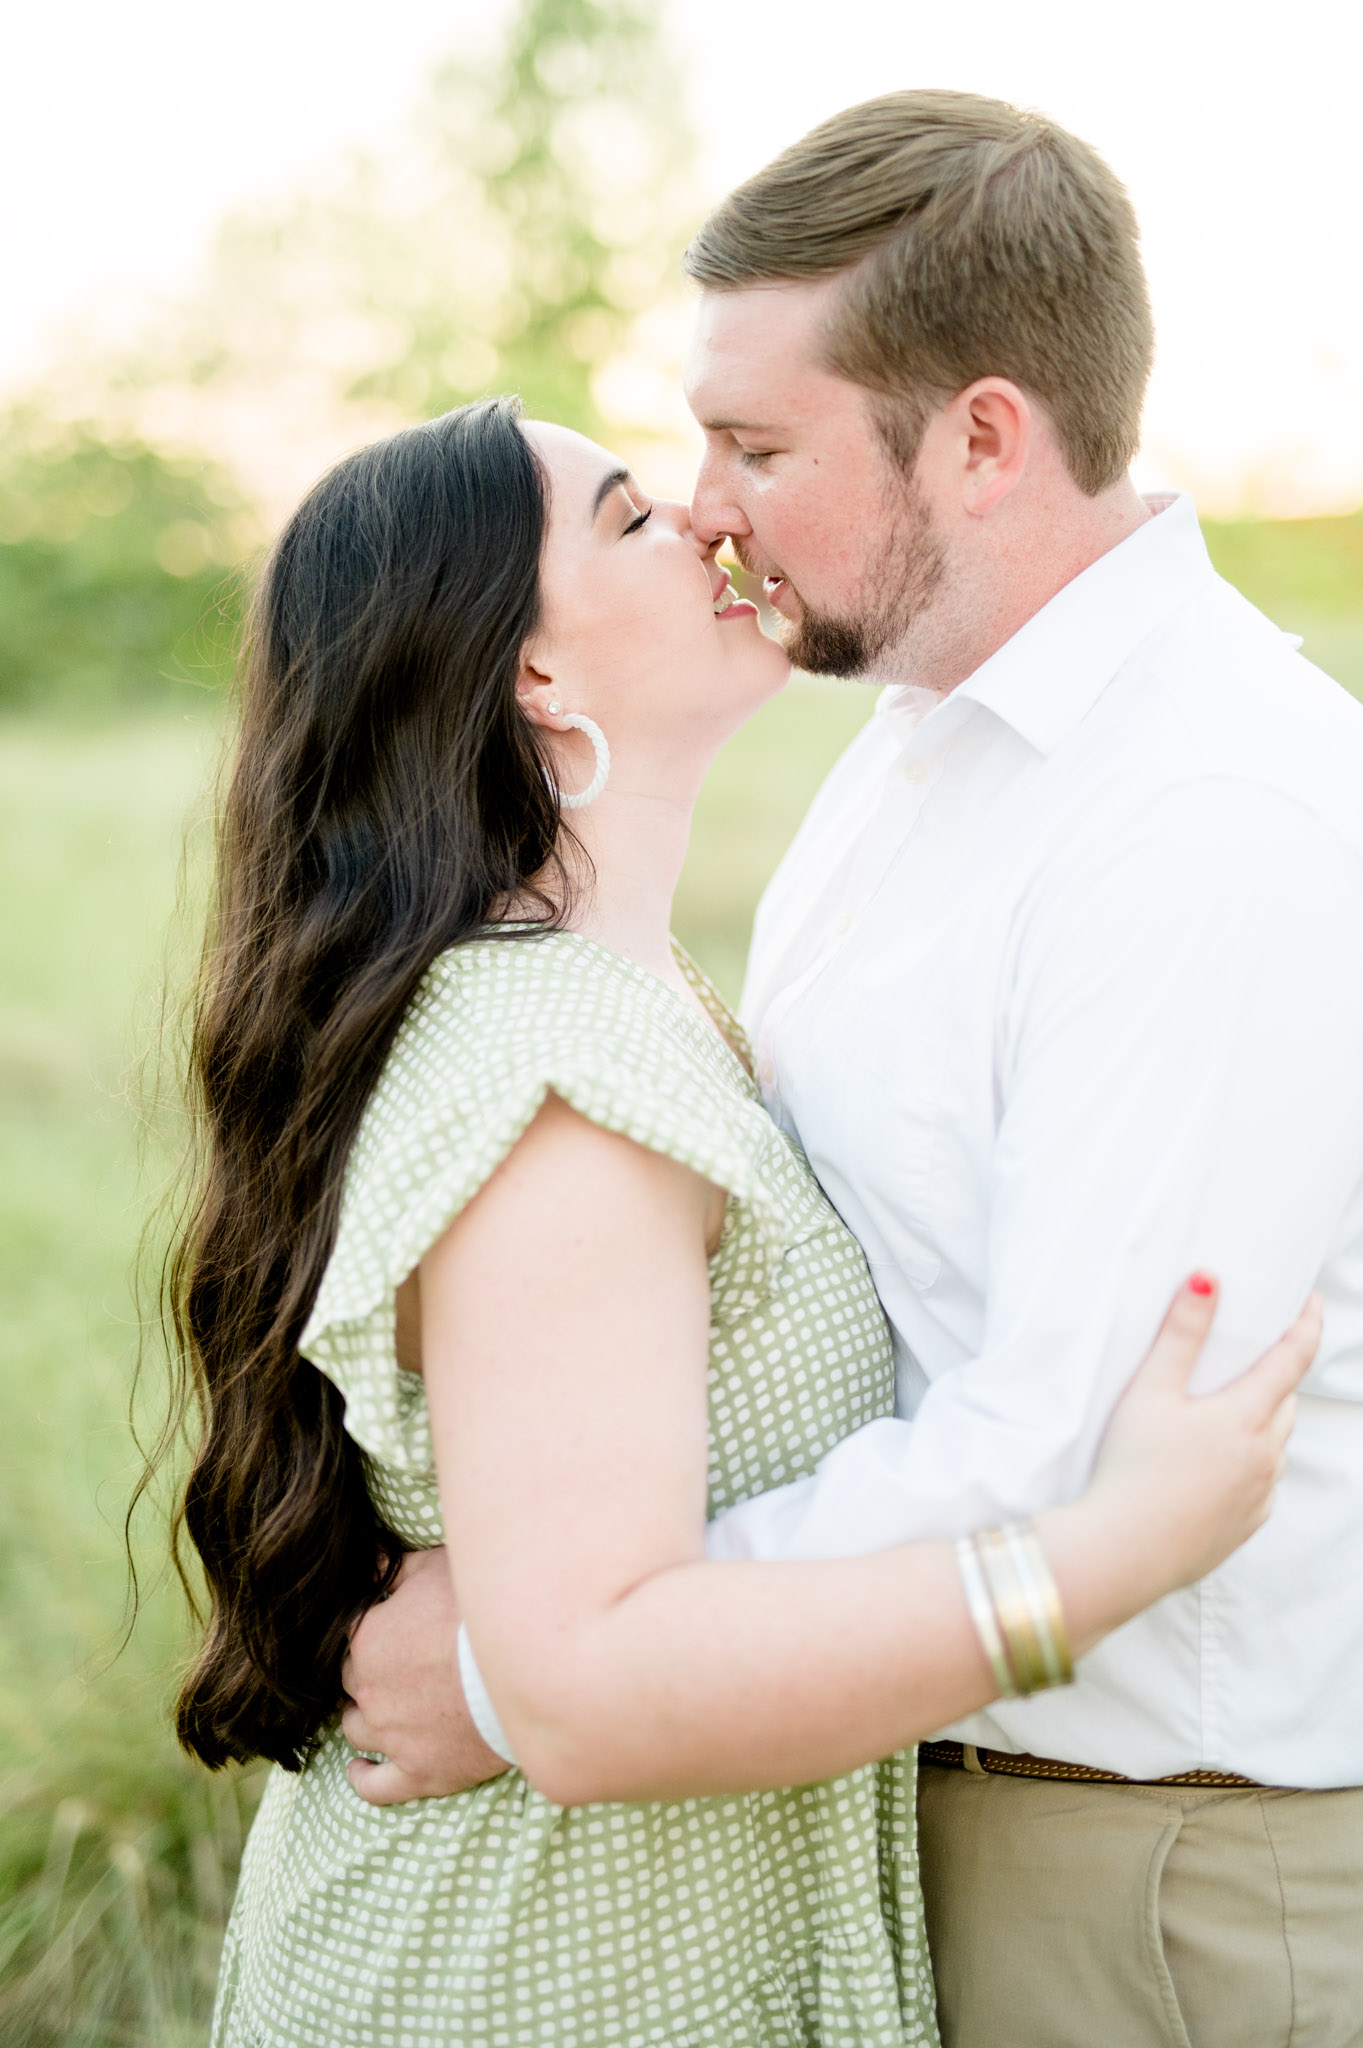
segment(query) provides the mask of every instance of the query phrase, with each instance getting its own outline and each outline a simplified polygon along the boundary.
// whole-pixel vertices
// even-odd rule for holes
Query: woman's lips
[[[713,593],[712,603],[715,617],[719,621],[736,615],[743,617],[758,618],[757,607],[750,602],[739,597],[734,589],[729,574],[725,569],[719,589]]]

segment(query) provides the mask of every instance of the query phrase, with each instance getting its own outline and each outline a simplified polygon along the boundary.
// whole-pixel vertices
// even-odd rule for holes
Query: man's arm
[[[991,1178],[985,1333],[979,1356],[932,1385],[912,1423],[878,1421],[834,1448],[813,1477],[736,1507],[711,1526],[710,1555],[720,1558],[824,1558],[969,1530],[1073,1496],[1085,1480],[1102,1426],[1180,1281],[1198,1266],[1219,1274],[1224,1300],[1197,1379],[1204,1390],[1235,1375],[1291,1322],[1314,1281],[1363,1164],[1363,870],[1350,847],[1289,799],[1251,785],[1218,780],[1171,790],[1097,862],[1056,875],[1024,910],[997,1056],[1000,1114]]]

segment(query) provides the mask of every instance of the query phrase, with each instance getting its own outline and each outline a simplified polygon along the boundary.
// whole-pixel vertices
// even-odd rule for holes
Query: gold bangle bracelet
[[[1003,1531],[1032,1617],[1047,1688],[1073,1682],[1073,1660],[1061,1598],[1039,1539],[1030,1523],[1007,1525]]]
[[[956,1558],[968,1609],[995,1682],[1000,1698],[1017,1698],[1018,1692],[1009,1665],[995,1610],[981,1566],[974,1536],[959,1538],[955,1546]]]
[[[977,1549],[1019,1695],[1026,1697],[1046,1686],[1046,1672],[1035,1620],[1004,1529],[998,1528],[982,1532],[977,1538]]]

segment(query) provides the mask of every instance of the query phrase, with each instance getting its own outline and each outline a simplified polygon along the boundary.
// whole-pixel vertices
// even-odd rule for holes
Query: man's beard
[[[914,483],[904,485],[899,509],[879,553],[866,573],[869,587],[883,594],[870,608],[854,616],[817,611],[801,602],[801,615],[793,621],[779,616],[778,637],[794,666],[807,673],[853,679],[885,673],[887,660],[905,644],[913,625],[930,604],[946,573],[946,551],[932,524],[926,502]]]

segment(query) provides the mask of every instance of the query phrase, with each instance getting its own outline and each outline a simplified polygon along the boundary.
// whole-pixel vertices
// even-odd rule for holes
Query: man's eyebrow
[[[735,431],[761,434],[775,432],[776,428],[768,424],[739,418],[706,418],[698,420],[701,427],[708,431]]]
[[[618,467],[605,475],[598,486],[592,505],[591,514],[591,521],[595,521],[605,501],[615,488],[629,482],[631,472],[625,467]]]

